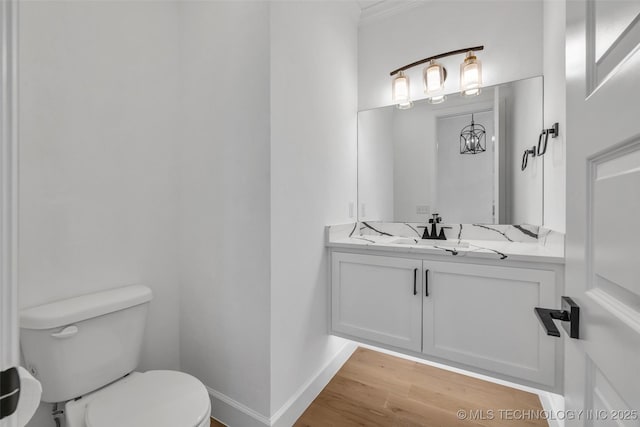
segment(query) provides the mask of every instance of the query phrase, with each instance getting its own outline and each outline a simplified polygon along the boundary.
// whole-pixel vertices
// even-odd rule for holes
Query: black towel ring
[[[537,147],[537,155],[540,156],[544,155],[546,153],[547,149],[549,134],[554,138],[558,137],[559,131],[559,125],[556,121],[551,128],[547,129],[543,129],[542,133],[539,136]],[[544,135],[544,145],[541,147],[542,141]]]

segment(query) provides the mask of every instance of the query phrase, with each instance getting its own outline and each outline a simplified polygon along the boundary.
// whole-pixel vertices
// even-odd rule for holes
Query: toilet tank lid
[[[38,306],[20,310],[20,327],[24,329],[49,329],[67,325],[149,302],[153,298],[151,289],[143,285],[132,285],[83,295]]]

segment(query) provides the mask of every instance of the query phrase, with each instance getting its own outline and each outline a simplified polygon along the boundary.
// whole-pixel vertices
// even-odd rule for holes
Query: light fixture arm
[[[409,64],[390,72],[390,76],[393,76],[398,73],[414,67],[428,62],[434,60],[454,55],[466,53],[472,51],[480,51],[484,49],[483,45],[478,46],[462,49],[460,49],[440,54],[423,59]]]

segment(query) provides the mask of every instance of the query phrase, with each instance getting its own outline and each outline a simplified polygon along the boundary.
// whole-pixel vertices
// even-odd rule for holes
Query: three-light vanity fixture
[[[456,50],[433,56],[406,65],[391,72],[391,77],[397,74],[392,83],[392,94],[393,102],[401,109],[411,108],[413,104],[410,97],[410,86],[409,77],[404,74],[405,70],[422,64],[429,63],[423,71],[423,83],[428,102],[437,104],[445,101],[444,84],[447,77],[447,70],[435,60],[449,56],[466,53],[466,57],[460,67],[460,91],[463,96],[475,96],[480,94],[482,83],[482,65],[473,52],[483,50],[485,46],[476,46],[468,48]]]

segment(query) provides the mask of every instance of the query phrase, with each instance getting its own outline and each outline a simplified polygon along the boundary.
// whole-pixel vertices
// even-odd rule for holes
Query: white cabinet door
[[[555,388],[555,362],[557,341],[545,335],[534,312],[534,307],[555,307],[555,273],[551,271],[480,265],[424,261],[425,286],[423,296],[423,353],[486,370],[546,385],[550,388]]]
[[[332,257],[332,327],[333,331],[409,350],[421,351],[422,271],[422,261],[418,260],[333,252]]]

